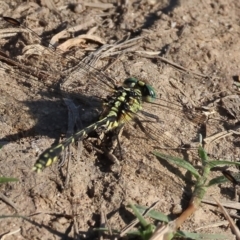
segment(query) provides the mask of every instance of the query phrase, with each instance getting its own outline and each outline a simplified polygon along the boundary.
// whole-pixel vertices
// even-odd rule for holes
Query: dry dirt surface
[[[145,126],[152,126],[152,130],[156,129],[155,135],[159,140],[158,149],[172,155],[183,156],[194,165],[198,165],[195,147],[182,154],[180,146],[197,142],[199,132],[208,139],[205,146],[212,158],[239,161],[239,142],[238,129],[240,115],[239,111],[240,57],[240,2],[236,0],[147,1],[24,1],[0,1],[0,15],[16,19],[26,27],[13,26],[1,18],[0,23],[1,50],[0,55],[0,154],[0,176],[15,177],[19,182],[0,185],[0,215],[12,215],[17,214],[28,218],[6,218],[0,220],[0,237],[10,232],[4,239],[99,239],[99,234],[92,230],[100,226],[105,215],[110,228],[120,230],[134,219],[134,215],[126,207],[128,202],[148,206],[159,200],[156,210],[176,218],[173,213],[176,206],[186,207],[191,195],[191,181],[187,182],[185,173],[165,162],[157,160],[150,152],[154,149],[153,142],[133,123],[129,123],[124,129],[118,146],[113,153],[118,159],[119,163],[112,163],[103,151],[111,136],[104,135],[103,128],[89,135],[84,141],[70,146],[60,158],[66,160],[61,169],[58,162],[38,174],[32,171],[34,164],[42,152],[53,144],[96,121],[101,108],[91,94],[93,85],[99,97],[111,94],[101,81],[106,75],[114,79],[116,84],[121,84],[126,77],[133,76],[149,82],[154,88],[158,97],[166,107],[155,105],[151,108],[152,113],[159,118],[159,122],[152,123],[148,121]],[[182,230],[204,233],[218,233],[227,235],[229,240],[235,238],[221,214],[216,211],[216,207],[202,204],[200,209],[182,226]],[[229,186],[216,186],[206,195],[211,199],[211,193],[221,202],[233,197]],[[210,115],[204,125],[186,116],[189,111],[203,115],[202,106]],[[223,137],[211,141],[208,137],[222,132]],[[180,109],[185,109],[187,114],[181,114]],[[220,175],[220,172],[213,172],[212,176]],[[89,64],[80,63],[84,60]],[[221,222],[216,226],[211,224]]]

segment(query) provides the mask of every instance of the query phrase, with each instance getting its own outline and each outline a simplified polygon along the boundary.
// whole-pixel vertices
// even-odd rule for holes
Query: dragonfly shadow
[[[55,143],[59,142],[61,135],[66,133],[68,128],[69,114],[71,114],[71,110],[68,111],[68,106],[64,102],[61,95],[57,93],[50,92],[46,90],[37,93],[36,95],[41,96],[40,100],[36,100],[19,102],[19,105],[16,105],[17,101],[13,102],[15,107],[10,110],[8,109],[11,115],[0,120],[6,125],[10,128],[12,133],[4,135],[0,140],[0,144],[3,146],[10,142],[15,141],[19,141],[20,139],[39,136],[45,136],[56,139]],[[91,111],[96,108],[96,102],[92,98],[88,98],[79,94],[79,100],[81,97],[82,101],[74,101],[73,106],[76,108],[76,115],[78,116],[73,116],[73,126],[73,131],[80,130],[79,128],[82,128],[90,124],[95,118],[95,114],[91,114]],[[72,101],[77,97],[70,94],[63,93],[67,100]],[[4,122],[5,118],[9,121]],[[11,102],[11,99],[7,100]],[[86,104],[88,105],[86,108]]]
[[[184,182],[184,185],[181,186],[182,190],[182,198],[181,204],[184,205],[185,205],[186,201],[184,200],[190,200],[191,194],[192,194],[192,190],[191,189],[194,184],[193,182],[192,175],[188,172],[183,173],[179,168],[170,163],[165,160],[164,160],[159,157],[157,157],[158,160],[160,164],[166,168],[169,172],[173,173],[176,177],[177,178],[183,182]],[[180,182],[179,185],[181,185]],[[187,199],[184,198],[186,197]]]
[[[182,173],[182,171],[180,171],[180,169],[176,167],[172,164],[168,162],[167,161],[162,159],[158,157],[158,160],[161,164],[162,165],[166,168],[169,169],[167,170],[173,173],[179,178],[183,180],[184,182],[187,181],[191,181],[193,180],[189,179],[189,177],[187,173],[185,174]]]
[[[226,186],[222,187],[222,185],[220,190],[222,191],[220,191],[221,195],[226,196],[227,196],[231,199],[234,199],[235,195],[234,194],[234,190],[232,186],[228,185],[229,186],[224,187]]]

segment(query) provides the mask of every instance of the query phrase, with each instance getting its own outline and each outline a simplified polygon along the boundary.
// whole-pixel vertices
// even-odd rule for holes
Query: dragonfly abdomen
[[[70,137],[66,139],[56,146],[49,148],[42,153],[35,164],[33,170],[39,172],[40,172],[45,168],[51,165],[55,162],[57,161],[58,157],[61,153],[64,150],[72,143],[76,142],[78,140],[82,140],[91,132],[104,125],[108,126],[109,125],[113,122],[115,122],[115,116],[110,115],[106,117],[91,125],[77,132],[73,135]]]
[[[118,91],[117,91],[110,97],[111,101],[105,103],[105,107],[106,109],[101,119],[95,123],[89,126],[84,129],[79,131],[56,146],[50,148],[44,151],[39,157],[37,161],[34,166],[33,170],[39,172],[45,168],[51,165],[57,161],[58,157],[64,149],[72,143],[76,142],[77,140],[81,140],[87,136],[91,132],[102,126],[105,126],[107,130],[111,130],[131,120],[134,116],[142,107],[142,97],[141,93],[137,87],[136,89],[130,88],[122,88]]]

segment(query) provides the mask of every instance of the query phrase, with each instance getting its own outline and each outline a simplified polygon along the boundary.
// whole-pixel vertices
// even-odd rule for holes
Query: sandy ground
[[[216,1],[130,1],[126,4],[113,1],[74,2],[70,3],[63,0],[55,1],[53,5],[41,2],[1,1],[0,15],[15,18],[38,34],[40,39],[29,30],[11,26],[2,19],[0,25],[1,46],[0,71],[1,78],[0,95],[0,175],[19,178],[19,182],[0,185],[0,215],[17,214],[28,217],[28,221],[21,218],[7,218],[0,221],[0,236],[12,231],[20,230],[4,239],[98,239],[99,235],[92,230],[100,225],[102,212],[106,214],[110,226],[114,229],[121,229],[133,220],[134,216],[125,206],[130,201],[147,207],[157,200],[161,200],[155,209],[176,218],[172,213],[176,206],[186,207],[191,195],[191,184],[185,181],[185,173],[163,161],[159,162],[151,153],[152,143],[133,123],[126,126],[120,139],[123,158],[117,167],[103,154],[97,149],[102,150],[101,134],[91,134],[83,143],[73,144],[65,154],[70,161],[60,171],[56,164],[39,174],[31,171],[32,167],[43,150],[72,133],[76,128],[80,129],[95,121],[99,114],[90,97],[91,85],[99,87],[99,94],[106,95],[106,89],[100,87],[99,79],[109,76],[119,85],[127,76],[134,76],[147,81],[152,85],[167,108],[159,107],[148,107],[160,119],[160,123],[150,123],[146,125],[155,130],[161,146],[169,145],[176,148],[182,144],[191,144],[197,141],[198,134],[202,132],[203,126],[186,115],[176,111],[182,108],[197,112],[204,106],[210,111],[214,112],[204,126],[206,137],[229,130],[238,130],[240,101],[239,97],[240,53],[240,1],[234,0],[226,2],[222,0]],[[202,203],[201,208],[182,226],[182,230],[206,233],[218,233],[227,235],[229,239],[235,239],[226,222],[213,227],[213,223],[224,221],[223,216],[216,211],[216,207]],[[230,134],[205,146],[212,158],[239,161],[239,138],[237,134]],[[78,62],[94,53],[95,61],[91,63],[95,68],[102,69],[101,73],[93,69],[87,69],[89,75],[83,74],[79,68],[76,75],[67,78]],[[205,197],[211,199],[211,193],[222,202],[233,197],[230,184],[212,187]],[[200,165],[196,160],[196,149],[188,152],[184,156],[195,165]],[[50,41],[52,45],[57,46],[63,52],[48,50],[40,45],[48,46]],[[177,149],[165,152],[183,156],[181,152]],[[215,171],[211,176],[216,176],[222,173]],[[58,91],[59,83],[64,91]],[[114,155],[119,156],[117,148]]]

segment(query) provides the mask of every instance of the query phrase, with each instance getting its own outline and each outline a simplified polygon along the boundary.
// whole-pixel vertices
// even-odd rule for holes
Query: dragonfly
[[[38,157],[33,168],[35,171],[40,172],[45,168],[53,164],[70,144],[84,139],[92,132],[102,127],[106,132],[121,128],[124,126],[124,130],[130,135],[129,147],[136,145],[140,153],[145,153],[157,148],[170,154],[177,154],[186,149],[183,143],[188,143],[194,141],[203,123],[208,119],[198,108],[188,108],[180,104],[176,98],[168,99],[160,96],[161,92],[156,88],[147,80],[143,80],[133,76],[129,76],[120,82],[110,76],[103,71],[98,69],[90,63],[85,61],[81,61],[73,56],[67,57],[64,52],[60,51],[50,44],[46,47],[39,44],[25,45],[22,50],[25,55],[25,60],[22,56],[20,60],[8,55],[2,50],[0,54],[0,60],[5,64],[12,66],[17,74],[18,85],[24,88],[26,92],[30,89],[40,89],[44,86],[48,86],[52,90],[59,88],[61,93],[64,97],[73,96],[80,99],[81,103],[93,106],[97,105],[98,118],[94,122],[72,134],[61,142],[44,150]],[[9,17],[3,17],[2,20],[6,25],[10,25],[16,28],[22,34],[30,34],[41,42],[41,38],[33,31],[17,20]],[[36,61],[36,64],[30,64],[31,61]],[[145,141],[146,149],[142,147]],[[183,133],[187,128],[188,134]],[[22,83],[21,76],[25,79]],[[132,42],[131,38],[127,45]],[[6,72],[11,70],[5,69]]]

